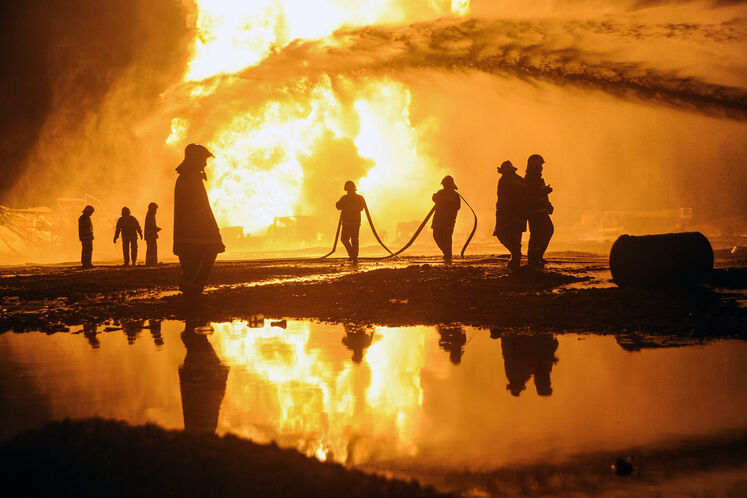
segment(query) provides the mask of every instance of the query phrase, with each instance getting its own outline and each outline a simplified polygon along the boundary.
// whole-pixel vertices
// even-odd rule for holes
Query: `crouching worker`
[[[496,169],[501,175],[497,188],[496,223],[494,234],[498,239],[510,252],[511,258],[508,264],[508,268],[514,270],[519,268],[521,264],[521,243],[522,235],[526,230],[526,208],[527,187],[524,180],[516,173],[516,169],[510,161],[505,161]]]
[[[443,178],[441,184],[444,187],[433,195],[432,199],[435,204],[435,211],[432,224],[433,236],[434,240],[442,252],[444,261],[449,262],[452,260],[452,237],[457,213],[461,206],[461,200],[459,195],[456,191],[457,187],[452,176],[448,175]]]
[[[345,181],[344,188],[346,194],[339,199],[336,204],[336,208],[341,211],[341,241],[345,248],[351,261],[357,261],[359,250],[359,233],[361,222],[361,212],[366,206],[365,199],[360,195],[356,193],[357,188],[354,182],[350,181]]]
[[[135,217],[131,215],[129,207],[123,207],[121,211],[122,216],[117,220],[116,229],[113,241],[116,243],[119,236],[121,233],[123,256],[124,262],[123,266],[128,266],[130,263],[130,256],[133,267],[136,263],[138,251],[137,237],[143,238],[143,233],[139,223]]]
[[[179,258],[183,273],[179,288],[186,297],[195,297],[201,294],[208,275],[215,261],[217,254],[225,251],[221,236],[209,202],[203,180],[206,180],[205,168],[207,164],[207,159],[214,156],[203,145],[189,144],[185,149],[185,158],[176,170],[179,174],[175,185],[174,208],[174,240],[173,251]]]

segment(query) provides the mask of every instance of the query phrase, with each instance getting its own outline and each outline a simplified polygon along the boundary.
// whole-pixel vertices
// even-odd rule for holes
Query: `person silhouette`
[[[146,266],[158,265],[157,246],[158,232],[162,229],[156,225],[156,213],[158,206],[155,202],[151,202],[148,206],[148,210],[145,218],[144,237],[146,244],[146,257],[145,262]]]
[[[93,349],[100,349],[100,342],[97,336],[98,332],[97,327],[97,323],[93,321],[83,323],[83,334],[86,338]]]
[[[122,328],[127,338],[128,345],[134,345],[139,334],[143,330],[144,326],[144,320],[124,320],[122,323]]]
[[[148,328],[149,328],[151,335],[156,346],[162,346],[164,343],[161,330],[162,330],[162,319],[150,319]]]
[[[344,324],[346,336],[342,338],[342,343],[345,347],[353,352],[352,361],[357,364],[360,364],[363,358],[365,350],[372,344],[373,336],[373,330],[369,333],[366,327],[353,324]]]
[[[543,396],[548,396],[552,395],[551,378],[551,371],[553,366],[558,360],[554,355],[558,345],[558,341],[553,335],[543,334],[534,336],[514,334],[500,335],[505,372],[508,381],[507,388],[513,396],[518,397],[525,388],[526,384],[530,377],[534,376],[535,387],[538,395]],[[491,337],[497,338],[498,336],[491,333]]]
[[[341,211],[341,242],[347,251],[349,259],[354,262],[357,261],[359,250],[359,233],[361,222],[361,211],[365,209],[366,205],[365,200],[361,195],[356,193],[357,187],[353,181],[347,180],[344,185],[345,194],[336,202],[336,208]]]
[[[196,321],[186,321],[185,330],[180,336],[187,351],[183,363],[178,369],[181,396],[185,431],[192,433],[214,433],[217,425],[220,408],[225,392],[229,368],[221,362],[206,335],[197,333],[196,329],[201,325]]]
[[[552,192],[552,188],[546,185],[542,175],[544,160],[540,155],[534,154],[528,157],[526,172],[524,179],[528,189],[528,197],[527,216],[530,234],[528,245],[528,266],[535,268],[542,268],[547,262],[543,257],[554,232],[554,227],[550,217],[554,210],[549,200],[548,194]]]
[[[455,191],[458,189],[452,176],[448,175],[441,180],[442,189],[432,195],[432,199],[435,204],[435,211],[432,223],[433,237],[435,242],[442,252],[444,261],[449,262],[452,260],[452,237],[457,213],[461,206],[461,200],[459,194]]]
[[[183,273],[179,287],[185,297],[190,298],[198,296],[202,293],[207,277],[213,267],[217,254],[224,252],[225,248],[203,182],[207,178],[204,170],[207,165],[207,159],[214,156],[205,146],[194,144],[186,145],[184,160],[176,169],[179,175],[176,181],[174,199],[174,238],[173,251],[179,258]]]
[[[81,215],[78,220],[79,238],[82,247],[81,250],[81,268],[92,268],[92,261],[93,241],[94,237],[91,216],[94,212],[94,208],[90,205],[86,205],[83,210]]]
[[[510,161],[505,161],[496,169],[501,175],[497,187],[496,220],[494,235],[510,252],[511,258],[507,265],[510,270],[515,270],[521,267],[521,243],[522,235],[526,230],[526,215],[527,187],[525,181],[516,173],[516,169]]]
[[[115,233],[113,240],[115,244],[121,233],[123,256],[124,262],[123,266],[128,266],[130,263],[130,256],[131,254],[132,266],[136,264],[138,249],[137,238],[138,234],[142,240],[143,234],[139,223],[134,216],[131,215],[128,207],[123,207],[121,211],[122,216],[117,221]]]
[[[466,334],[461,326],[457,325],[437,325],[436,329],[439,334],[439,346],[450,354],[450,360],[455,365],[460,365],[464,352],[464,347],[466,343]]]

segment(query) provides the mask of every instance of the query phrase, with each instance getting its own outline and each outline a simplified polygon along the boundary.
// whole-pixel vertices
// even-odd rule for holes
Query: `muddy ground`
[[[503,258],[495,257],[465,259],[446,266],[435,258],[415,257],[384,261],[365,260],[354,266],[340,259],[318,261],[307,259],[217,262],[202,300],[187,303],[176,289],[181,270],[177,264],[164,264],[154,268],[103,266],[84,271],[71,265],[6,267],[0,269],[0,331],[62,331],[85,323],[112,324],[131,319],[187,319],[203,321],[224,321],[262,315],[269,318],[310,319],[333,322],[352,322],[392,326],[456,323],[500,330],[629,334],[657,341],[722,337],[747,337],[747,308],[744,304],[747,286],[747,270],[721,260],[703,287],[652,290],[620,289],[611,282],[606,257],[581,254],[554,255],[545,271],[507,272]]]

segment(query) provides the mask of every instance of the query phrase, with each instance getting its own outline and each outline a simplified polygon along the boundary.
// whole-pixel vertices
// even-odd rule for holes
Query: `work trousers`
[[[347,251],[350,260],[357,260],[359,252],[359,234],[360,224],[343,224],[341,230],[341,242]]]
[[[130,254],[131,258],[132,265],[136,264],[138,249],[137,238],[127,239],[123,237],[122,240],[122,245],[124,264],[126,265],[130,264]]]
[[[84,267],[88,267],[92,266],[92,259],[93,243],[92,238],[88,240],[82,240],[81,243],[82,247],[81,254],[81,265]]]
[[[157,265],[158,261],[157,250],[157,239],[146,239],[146,257],[145,262],[146,266]]]
[[[508,266],[515,267],[520,266],[521,256],[521,241],[523,232],[520,227],[509,226],[501,229],[496,229],[495,234],[501,244],[505,246],[509,251],[511,255],[511,259]]]
[[[197,248],[183,249],[178,256],[183,272],[183,276],[180,285],[181,291],[186,295],[193,295],[200,294],[204,287],[207,278],[214,264],[217,255],[216,251],[198,247]]]
[[[452,243],[453,227],[433,227],[433,238],[437,245],[444,255],[444,259],[448,260],[452,260]]]
[[[528,259],[530,264],[541,262],[554,232],[554,226],[548,214],[533,214],[528,217],[530,236],[528,244]]]

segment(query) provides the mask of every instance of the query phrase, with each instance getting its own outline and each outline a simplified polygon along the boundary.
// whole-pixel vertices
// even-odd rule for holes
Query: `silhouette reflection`
[[[548,396],[552,395],[551,376],[552,366],[559,360],[554,356],[558,346],[558,340],[551,334],[534,335],[530,336],[526,335],[510,334],[503,335],[498,331],[491,329],[491,338],[500,338],[506,376],[508,381],[507,388],[513,396],[518,397],[526,387],[526,382],[533,376],[537,394],[541,396]]]
[[[145,328],[145,320],[127,320],[122,322],[122,329],[127,337],[127,341],[129,345],[133,345],[136,341],[137,337],[141,331]]]
[[[97,324],[94,322],[88,322],[83,324],[83,334],[86,338],[93,349],[97,349],[100,348],[100,342],[97,336],[98,332],[97,328]]]
[[[460,365],[464,351],[464,346],[466,343],[466,334],[460,325],[437,325],[436,329],[440,335],[438,344],[441,348],[449,353],[451,362],[455,365]]]
[[[346,336],[342,338],[342,343],[345,347],[353,352],[352,361],[357,364],[360,364],[364,356],[364,352],[372,343],[374,333],[372,329],[366,326],[353,324],[344,324]]]
[[[160,319],[149,319],[149,329],[155,345],[161,347],[164,343],[161,330],[162,320]]]
[[[180,335],[187,351],[183,364],[178,368],[185,431],[196,433],[213,433],[216,429],[221,403],[225,393],[229,367],[221,362],[207,336],[197,332],[203,328],[202,324],[196,321],[187,321],[185,331]]]

